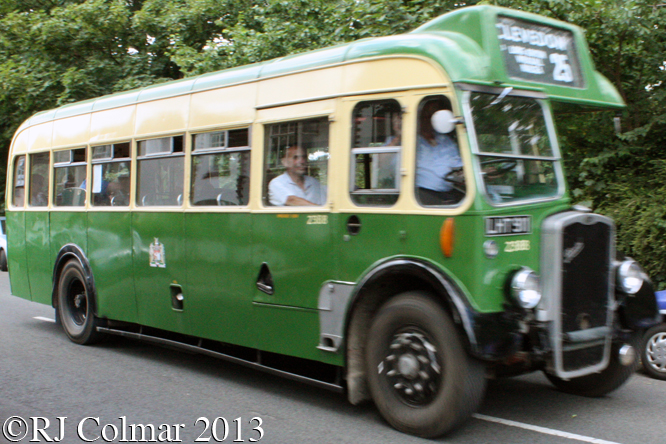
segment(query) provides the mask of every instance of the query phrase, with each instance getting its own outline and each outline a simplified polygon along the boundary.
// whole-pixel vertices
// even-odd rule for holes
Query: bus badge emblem
[[[150,244],[149,252],[150,262],[150,266],[153,267],[166,268],[165,255],[164,245],[159,242],[158,238],[154,238],[154,242]]]

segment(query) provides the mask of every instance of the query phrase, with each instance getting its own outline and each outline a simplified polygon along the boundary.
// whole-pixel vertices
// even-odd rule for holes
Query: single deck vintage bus
[[[620,387],[636,368],[635,345],[641,331],[656,322],[657,310],[651,282],[634,260],[616,257],[613,221],[570,203],[551,107],[558,105],[620,109],[625,105],[611,83],[595,70],[581,28],[529,13],[490,6],[475,6],[452,11],[407,34],[365,40],[76,103],[34,115],[18,129],[10,149],[6,200],[12,294],[55,307],[57,318],[72,342],[89,345],[103,335],[115,334],[175,345],[345,392],[351,404],[372,399],[382,416],[398,430],[426,437],[442,435],[458,426],[480,406],[487,377],[542,370],[560,390],[596,397]]]

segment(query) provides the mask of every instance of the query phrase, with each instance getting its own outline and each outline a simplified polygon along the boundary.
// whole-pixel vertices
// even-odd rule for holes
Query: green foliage
[[[79,100],[215,70],[256,62],[367,37],[404,33],[449,10],[480,2],[447,0],[21,0],[0,0],[0,158],[5,159],[12,135],[20,123],[35,112]],[[481,2],[525,10],[576,24],[586,29],[589,46],[599,70],[617,87],[628,106],[622,114],[622,134],[614,132],[615,113],[606,111],[585,112],[555,103],[557,123],[573,198],[615,218],[618,226],[618,246],[645,265],[663,289],[666,285],[666,216],[663,205],[666,189],[663,185],[666,138],[666,7],[663,3],[645,0],[485,0]],[[1,161],[0,174],[7,168]]]

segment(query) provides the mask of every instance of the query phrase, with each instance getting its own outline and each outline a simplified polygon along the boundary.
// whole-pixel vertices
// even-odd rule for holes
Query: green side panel
[[[134,288],[132,252],[131,221],[131,213],[109,212],[88,212],[88,259],[92,269],[97,295],[97,312],[100,317],[134,322],[138,322],[137,311]]]
[[[50,256],[48,265],[49,285],[52,286],[52,279],[55,262],[59,252],[65,245],[74,244],[87,254],[87,228],[88,226],[87,213],[82,211],[73,212],[52,211],[50,214],[50,236],[51,240],[50,244]],[[49,290],[48,299],[48,303],[51,303],[51,290]],[[35,293],[33,288],[33,300],[37,300]],[[33,283],[33,277],[31,273],[31,286]]]
[[[408,233],[407,254],[427,260],[437,267],[461,288],[473,308],[481,312],[499,312],[504,310],[503,306],[506,302],[506,284],[512,273],[525,266],[540,274],[540,228],[544,219],[554,212],[562,211],[570,206],[550,202],[517,208],[489,209],[482,215],[471,213],[454,218],[454,247],[452,257],[445,257],[440,245],[439,236],[443,224],[447,217],[441,216],[409,216],[406,221],[406,229]],[[531,232],[527,234],[491,236],[485,234],[485,216],[531,216]],[[499,249],[499,254],[493,258],[487,258],[484,249],[485,241],[494,241]]]
[[[12,294],[27,299],[31,299],[26,252],[25,231],[25,212],[21,211],[6,212],[7,239],[8,245],[8,257],[9,275]]]
[[[440,233],[447,216],[410,216],[406,222],[408,234],[408,246],[407,253],[411,256],[420,257],[432,263],[460,287],[462,291],[466,293],[470,303],[477,310],[483,312],[501,311],[502,294],[491,293],[484,291],[477,293],[477,286],[482,278],[485,258],[483,250],[483,218],[476,216],[459,216],[454,218],[454,245],[452,257],[446,257],[442,250],[440,242]]]
[[[149,326],[186,334],[190,333],[187,317],[189,312],[188,307],[188,294],[184,295],[183,311],[174,309],[172,302],[172,292],[177,291],[179,287],[185,289],[187,269],[191,266],[186,260],[184,233],[183,228],[184,216],[182,212],[136,212],[132,214],[133,261],[136,297],[139,323]],[[159,248],[163,251],[164,267],[151,265],[151,243],[154,251]],[[153,265],[157,263],[153,256]]]
[[[406,252],[406,243],[408,234],[405,227],[406,216],[399,214],[387,214],[365,213],[353,213],[360,220],[361,228],[358,234],[346,237],[348,220],[352,214],[339,214],[335,225],[337,253],[340,270],[340,280],[350,282],[358,282],[362,275],[376,263],[387,258],[400,255]]]
[[[54,211],[50,213],[51,258],[50,263],[51,273],[52,273],[55,260],[62,247],[69,244],[73,244],[77,246],[87,255],[87,230],[88,226],[87,213],[82,211],[78,212],[66,212]]]
[[[322,354],[317,348],[319,336],[318,294],[325,282],[335,278],[334,254],[331,242],[331,215],[314,212],[310,214],[289,213],[286,208],[284,214],[253,214],[253,263],[251,271],[255,284],[263,263],[267,265],[272,277],[274,293],[269,295],[254,286],[253,291],[255,306],[252,326],[257,338],[256,348],[311,359],[322,359]]]
[[[327,224],[317,217],[323,216],[315,212],[310,214],[285,212],[284,214],[254,214],[253,227],[254,234],[253,275],[258,276],[261,266],[264,262],[271,272],[275,291],[271,296],[255,289],[255,302],[303,308],[317,309],[319,290],[326,281],[335,278],[335,270],[332,264],[333,249],[332,251],[330,215],[324,214]]]
[[[302,309],[273,305],[255,305],[254,312],[254,332],[261,340],[260,350],[284,354],[301,358],[314,360],[335,365],[344,365],[344,360],[342,354],[335,354],[317,349],[319,342],[319,316],[317,310]]]
[[[48,212],[30,212],[25,212],[26,254],[31,295],[33,301],[50,305],[52,302],[52,282],[53,266],[55,259],[52,253],[49,238],[49,232],[50,228]]]
[[[193,334],[197,336],[250,347],[256,347],[256,335],[251,328],[252,310],[252,297],[258,271],[251,266],[252,238],[250,213],[186,213],[185,218],[185,230],[187,263],[191,264],[187,269],[187,284],[184,289],[186,307],[191,325]]]

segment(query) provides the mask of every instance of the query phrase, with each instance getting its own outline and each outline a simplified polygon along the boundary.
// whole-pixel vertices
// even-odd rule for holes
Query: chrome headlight
[[[541,299],[541,294],[539,278],[534,271],[528,268],[524,268],[513,275],[511,282],[510,290],[511,296],[518,305],[526,309],[531,309],[537,306]]]
[[[644,273],[641,267],[634,261],[629,258],[621,263],[617,270],[616,278],[618,287],[624,292],[631,295],[636,294],[642,287],[644,280]]]

